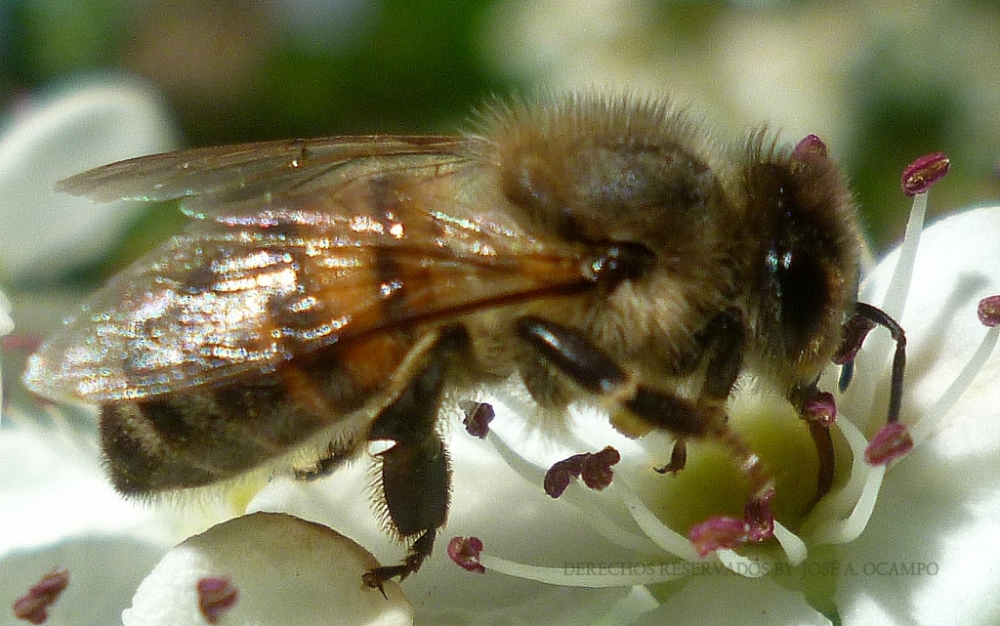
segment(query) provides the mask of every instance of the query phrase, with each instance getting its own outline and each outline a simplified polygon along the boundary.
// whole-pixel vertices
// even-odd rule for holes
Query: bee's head
[[[803,139],[791,153],[762,149],[762,132],[751,139],[750,158],[742,171],[748,221],[759,222],[761,236],[756,249],[756,280],[748,296],[751,300],[757,339],[766,345],[762,349],[796,367],[801,378],[815,376],[839,345],[841,328],[856,298],[860,259],[861,241],[855,206],[841,171],[827,155],[825,147],[815,135]]]

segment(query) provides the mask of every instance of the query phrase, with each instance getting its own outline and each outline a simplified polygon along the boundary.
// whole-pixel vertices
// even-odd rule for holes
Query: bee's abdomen
[[[150,494],[174,489],[196,487],[234,477],[293,450],[319,431],[338,422],[344,416],[360,408],[389,381],[412,343],[409,338],[387,334],[339,347],[316,358],[291,362],[270,374],[244,375],[228,383],[131,401],[106,403],[102,406],[101,425],[102,445],[114,486],[125,495]]]
[[[153,492],[179,487],[199,486],[242,473],[285,451],[293,444],[317,430],[322,424],[322,416],[289,407],[287,395],[273,386],[249,385],[244,382],[202,392],[124,403],[109,403],[102,407],[101,427],[102,443],[116,488],[125,494]]]

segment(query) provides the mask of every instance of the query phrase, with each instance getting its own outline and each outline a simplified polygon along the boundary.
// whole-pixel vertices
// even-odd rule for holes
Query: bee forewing
[[[150,186],[154,180],[190,177],[186,209],[204,213],[182,233],[140,260],[110,282],[33,357],[24,381],[35,392],[50,398],[100,402],[153,396],[230,379],[250,371],[265,373],[294,358],[358,336],[414,324],[434,323],[481,308],[538,298],[582,281],[578,249],[564,244],[533,239],[488,198],[469,191],[469,180],[488,166],[471,158],[440,150],[439,142],[396,139],[376,144],[330,140],[321,159],[315,150],[301,168],[278,171],[273,166],[287,162],[289,150],[275,157],[279,144],[216,151],[204,150],[143,158],[83,174],[66,185],[103,198]],[[246,182],[244,165],[255,168],[256,179]],[[213,154],[220,154],[227,167],[216,166]],[[134,172],[141,182],[129,181]]]
[[[433,154],[457,156],[466,152],[464,145],[476,139],[451,136],[371,136],[367,137],[332,137],[303,140],[287,140],[193,149],[139,157],[99,167],[61,181],[56,189],[75,195],[87,196],[100,203],[121,200],[160,201],[245,189],[244,198],[253,193],[290,193],[293,189],[332,183],[343,176],[342,166],[369,162],[368,168],[378,168],[373,162],[384,157]],[[349,166],[350,174],[356,176],[355,168]],[[327,181],[326,176],[332,176],[334,181]]]

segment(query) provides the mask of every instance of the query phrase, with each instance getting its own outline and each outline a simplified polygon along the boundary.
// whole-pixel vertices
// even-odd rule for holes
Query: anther
[[[485,568],[479,561],[480,554],[483,548],[483,543],[478,537],[463,537],[455,536],[449,542],[447,548],[447,554],[452,561],[468,571],[479,573],[485,573]]]
[[[197,583],[199,610],[209,624],[217,624],[225,613],[233,607],[238,599],[239,593],[238,588],[234,586],[231,579],[226,575],[200,578]]]
[[[918,158],[905,168],[902,175],[901,184],[903,193],[910,197],[927,192],[930,187],[946,175],[950,166],[950,160],[943,152],[936,152]]]

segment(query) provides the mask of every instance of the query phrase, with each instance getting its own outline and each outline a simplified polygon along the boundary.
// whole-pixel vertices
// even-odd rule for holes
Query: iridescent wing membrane
[[[98,200],[178,201],[192,221],[184,231],[115,277],[32,358],[25,381],[35,392],[54,399],[99,402],[142,398],[230,379],[246,372],[268,372],[289,359],[365,334],[447,319],[487,307],[519,303],[581,286],[581,252],[566,244],[538,240],[523,231],[479,180],[495,171],[469,147],[477,138],[435,137],[364,137],[289,141],[191,150],[130,160],[89,171],[60,183],[63,190]]]

